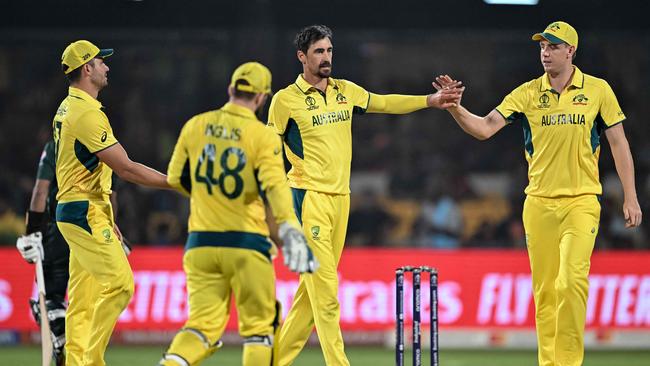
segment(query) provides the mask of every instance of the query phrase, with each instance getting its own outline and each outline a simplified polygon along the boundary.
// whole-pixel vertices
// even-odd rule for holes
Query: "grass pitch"
[[[536,365],[536,353],[531,351],[511,351],[489,350],[470,351],[464,350],[443,350],[440,354],[440,365],[445,366],[511,366]],[[107,366],[155,366],[166,346],[110,346],[106,355]],[[584,366],[650,366],[650,351],[587,351]],[[346,352],[352,365],[359,366],[395,366],[395,359],[393,350],[384,348],[364,347],[347,347]],[[0,364],[4,366],[20,366],[40,364],[40,347],[34,346],[26,347],[0,347]],[[241,347],[225,347],[202,364],[206,366],[221,365],[241,365]],[[300,355],[294,364],[296,366],[325,366],[320,348],[308,347]],[[423,350],[423,365],[429,365],[428,350]],[[407,365],[411,364],[411,353],[407,352],[405,356]]]

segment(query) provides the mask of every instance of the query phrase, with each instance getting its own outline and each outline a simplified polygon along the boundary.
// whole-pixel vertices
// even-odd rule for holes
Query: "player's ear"
[[[298,50],[297,53],[297,57],[302,64],[306,64],[306,55],[300,50]]]
[[[231,99],[234,95],[234,88],[233,86],[229,86],[227,90],[229,96]]]
[[[573,60],[574,56],[576,50],[575,46],[571,46],[569,47],[568,58]]]
[[[265,103],[267,94],[263,93],[257,93],[255,97],[255,104],[257,108],[258,108],[262,107]]]
[[[82,72],[83,74],[87,74],[89,75],[91,73],[92,69],[94,66],[94,59],[93,59],[88,62],[82,65]]]

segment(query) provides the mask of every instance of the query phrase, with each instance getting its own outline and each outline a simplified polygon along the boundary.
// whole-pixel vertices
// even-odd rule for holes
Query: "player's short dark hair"
[[[91,67],[95,67],[94,59],[91,59],[91,60],[81,65],[66,75],[70,84],[80,81],[81,77],[81,70],[83,66],[87,64],[91,65]],[[64,72],[67,70],[68,66],[64,65],[62,65],[62,69]]]
[[[296,36],[294,40],[294,45],[296,49],[302,51],[303,53],[307,53],[307,51],[312,44],[324,38],[329,38],[331,42],[333,39],[332,32],[330,28],[324,25],[310,25],[310,26],[303,28]]]
[[[256,93],[239,90],[238,91],[237,86],[242,85],[250,85],[249,82],[243,79],[240,79],[235,82],[233,96],[238,99],[242,99],[248,101],[250,101],[254,99],[257,94]]]
[[[81,77],[81,66],[68,73],[66,76],[70,84],[80,81]],[[62,64],[62,68],[64,72],[67,68],[67,66]]]

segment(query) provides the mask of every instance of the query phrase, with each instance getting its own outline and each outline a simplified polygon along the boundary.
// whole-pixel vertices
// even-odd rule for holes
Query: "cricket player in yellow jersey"
[[[544,366],[576,366],[582,364],[584,351],[583,340],[589,281],[590,258],[599,226],[600,210],[599,197],[602,193],[599,177],[598,162],[601,132],[607,136],[625,195],[623,211],[627,227],[635,227],[641,224],[642,215],[636,194],[633,161],[622,123],[625,117],[611,88],[606,81],[584,73],[572,64],[578,45],[578,35],[574,28],[565,22],[558,21],[550,24],[543,32],[533,35],[532,40],[539,41],[541,62],[545,72],[542,76],[523,84],[507,95],[500,105],[484,117],[474,115],[460,105],[447,109],[464,131],[481,140],[487,139],[509,123],[518,122],[523,126],[525,155],[529,165],[527,195],[524,205],[523,216],[533,283],[538,344],[538,363]],[[437,78],[436,88],[443,88],[454,81],[447,76]]]
[[[88,41],[82,40],[70,44],[64,51],[62,57],[62,68],[70,83],[69,93],[59,106],[53,121],[56,167],[56,177],[59,189],[57,196],[56,219],[59,230],[70,247],[68,296],[69,304],[66,316],[66,366],[85,365],[101,366],[105,364],[104,353],[118,317],[129,301],[134,291],[133,275],[121,244],[121,235],[114,223],[112,208],[109,198],[111,191],[111,177],[113,171],[124,180],[153,187],[168,188],[166,176],[141,164],[131,161],[115,137],[106,115],[101,109],[102,105],[97,99],[100,90],[108,85],[107,73],[109,69],[103,59],[114,53],[112,49],[100,49]]]
[[[332,32],[327,26],[314,25],[305,28],[298,33],[294,42],[303,70],[294,83],[279,91],[273,98],[270,109],[268,125],[283,137],[287,157],[292,166],[288,176],[293,193],[295,209],[309,244],[320,264],[319,272],[308,276],[303,275],[292,306],[279,336],[279,365],[289,365],[294,361],[310,335],[315,325],[327,365],[348,365],[339,323],[338,280],[337,268],[344,244],[349,213],[350,193],[349,187],[352,149],[351,124],[353,115],[365,112],[403,114],[430,107],[443,108],[453,105],[453,99],[460,95],[460,91],[452,87],[431,95],[415,96],[374,94],[349,81],[330,77],[332,68]]]
[[[247,62],[234,71],[228,91],[230,99],[222,108],[197,115],[188,121],[182,129],[168,167],[168,183],[191,198],[188,234],[183,261],[189,298],[189,318],[175,338],[159,364],[166,365],[194,366],[199,364],[218,349],[221,344],[219,340],[228,322],[232,292],[234,293],[240,335],[244,338],[243,361],[244,366],[272,365],[274,336],[280,320],[280,308],[275,299],[275,277],[272,261],[274,248],[265,219],[264,198],[269,204],[279,228],[279,236],[283,242],[283,256],[290,270],[301,273],[314,271],[317,266],[293,211],[291,193],[287,184],[281,152],[281,140],[256,117],[255,112],[263,107],[271,91],[271,72],[258,62]]]

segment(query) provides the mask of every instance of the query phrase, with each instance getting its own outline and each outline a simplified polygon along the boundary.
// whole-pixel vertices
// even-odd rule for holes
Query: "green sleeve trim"
[[[105,150],[119,143],[120,142],[116,140],[115,142],[94,152],[93,154],[95,154]]]
[[[605,125],[604,130],[606,130],[619,124],[623,123],[626,119],[625,118],[621,120],[610,125]]]
[[[508,124],[509,124],[513,122],[512,120],[505,116],[502,112],[498,110],[498,108],[493,109],[496,110],[505,120],[507,125]]]
[[[370,101],[371,93],[368,92],[368,97],[366,103],[366,107],[356,106],[353,107],[353,114],[360,115],[361,115],[365,114],[370,104]]]

